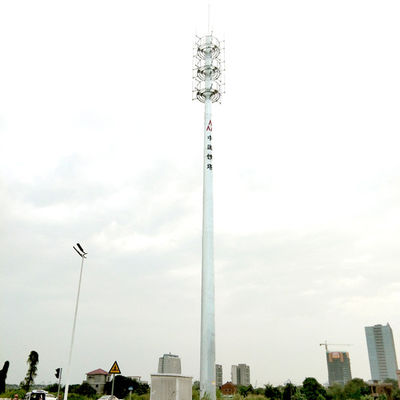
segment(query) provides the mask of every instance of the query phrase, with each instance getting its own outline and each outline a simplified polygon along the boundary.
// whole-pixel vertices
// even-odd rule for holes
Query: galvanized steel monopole
[[[215,400],[216,396],[215,373],[215,304],[213,240],[213,147],[213,128],[211,110],[212,103],[220,101],[223,85],[221,77],[223,71],[221,57],[221,46],[219,40],[211,34],[196,39],[195,48],[193,75],[193,98],[205,104],[204,121],[203,177],[203,223],[202,246],[202,287],[201,310],[200,390],[201,398],[205,397],[211,400]]]

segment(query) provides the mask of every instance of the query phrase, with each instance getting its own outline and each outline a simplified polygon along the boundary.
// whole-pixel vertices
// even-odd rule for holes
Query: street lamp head
[[[83,251],[84,250],[80,247],[82,246],[79,246],[79,244],[77,244],[82,251],[82,252],[78,250],[75,246],[73,246],[74,250],[78,253],[80,257],[85,258],[86,258],[86,255],[87,253]]]
[[[78,243],[77,244],[77,245],[80,251],[85,255],[87,254],[83,249],[81,245]]]

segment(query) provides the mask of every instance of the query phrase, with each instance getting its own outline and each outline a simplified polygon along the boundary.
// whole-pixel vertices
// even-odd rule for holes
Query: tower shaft
[[[211,110],[213,102],[218,101],[221,95],[219,82],[220,72],[220,62],[219,58],[220,50],[219,41],[210,34],[199,39],[196,44],[196,55],[197,61],[195,66],[196,76],[196,98],[205,105],[204,118],[203,180],[203,212],[202,255],[202,281],[201,304],[201,338],[200,361],[200,394],[202,399],[216,400],[215,349],[215,303],[214,270],[213,194],[213,130]]]
[[[211,99],[205,100],[204,127],[204,160],[203,183],[203,225],[202,248],[202,273],[201,328],[201,352],[200,375],[200,383],[201,399],[205,396],[211,400],[215,400],[215,299],[214,276],[213,216],[213,200],[212,147],[212,136]]]

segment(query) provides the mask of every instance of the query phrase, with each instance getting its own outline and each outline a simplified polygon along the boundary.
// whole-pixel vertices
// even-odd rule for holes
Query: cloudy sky
[[[79,241],[89,253],[84,269],[71,376],[72,383],[80,383],[88,372],[99,367],[108,370],[116,359],[124,375],[139,375],[148,380],[163,352],[181,355],[183,374],[199,377],[203,105],[191,101],[192,47],[195,34],[207,33],[207,1],[5,1],[0,2],[0,204],[1,332],[0,363],[10,360],[8,383],[19,383],[26,373],[28,352],[36,349],[40,358],[37,382],[55,382],[54,370],[67,364],[80,262],[71,245]],[[212,2],[212,24],[216,35],[226,41],[226,97],[213,108],[214,150],[217,362],[224,366],[224,380],[230,379],[230,365],[238,363],[250,364],[252,385],[280,384],[289,379],[298,384],[308,375],[327,382],[323,341],[353,345],[330,348],[350,351],[353,377],[370,378],[364,326],[389,322],[400,350],[400,252],[398,243],[400,235],[400,120],[400,3],[396,1],[342,0],[232,1],[216,0]]]

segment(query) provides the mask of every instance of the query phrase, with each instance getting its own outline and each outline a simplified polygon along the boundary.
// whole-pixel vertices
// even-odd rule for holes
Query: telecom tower
[[[211,111],[212,103],[219,101],[222,93],[221,72],[223,72],[221,58],[221,46],[219,40],[210,32],[205,36],[198,38],[194,46],[193,93],[193,98],[205,104],[204,121],[204,151],[203,182],[203,223],[202,246],[202,288],[201,311],[201,338],[200,371],[200,392],[201,398],[205,397],[210,400],[216,400],[215,363],[215,306],[213,236],[213,129]]]

